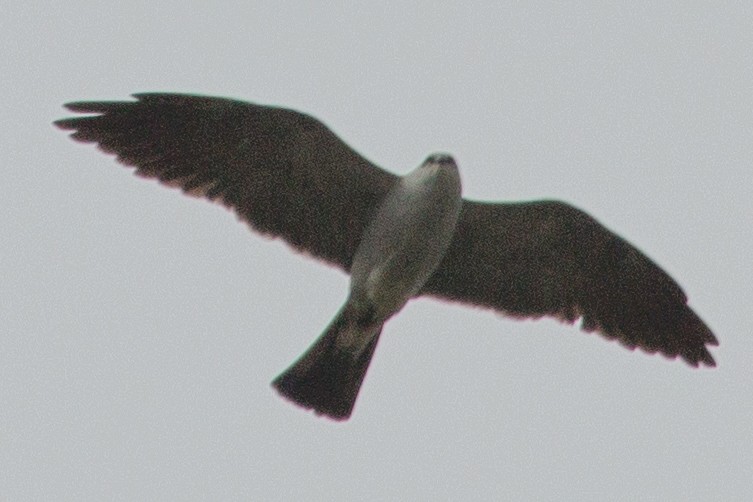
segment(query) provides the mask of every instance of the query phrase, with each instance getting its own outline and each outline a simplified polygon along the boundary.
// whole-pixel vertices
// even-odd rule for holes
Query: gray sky
[[[0,162],[2,195],[0,269],[0,499],[11,500],[304,500],[750,500],[753,496],[753,337],[751,333],[753,216],[753,3],[741,2],[550,3],[498,2],[491,8],[464,3],[347,3],[326,9],[294,3],[249,7],[244,3],[127,2],[123,4],[71,1],[64,3],[5,3],[0,21]],[[351,420],[341,424],[314,417],[278,397],[268,383],[308,347],[345,300],[348,277],[249,231],[226,210],[138,178],[92,147],[73,143],[49,123],[65,115],[61,103],[84,99],[122,99],[137,91],[178,91],[227,96],[295,108],[317,116],[366,157],[398,174],[411,170],[433,151],[451,151],[460,165],[466,198],[501,200],[558,197],[582,208],[647,253],[679,281],[696,310],[718,335],[717,369],[693,370],[683,363],[628,350],[553,320],[517,322],[487,312],[425,299],[414,301],[387,325]]]

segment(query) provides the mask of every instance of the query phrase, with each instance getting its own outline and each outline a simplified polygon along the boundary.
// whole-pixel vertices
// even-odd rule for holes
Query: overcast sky
[[[0,19],[0,194],[0,500],[753,500],[753,277],[751,273],[753,197],[753,5],[749,2],[546,2],[487,2],[487,8],[462,2],[352,3],[322,9],[313,3],[196,2],[71,2],[5,2]],[[636,352],[552,320],[516,322],[488,312],[426,299],[414,300],[386,327],[351,421],[334,424],[280,399],[268,384],[309,346],[346,299],[348,276],[250,232],[229,211],[137,177],[95,148],[74,143],[51,125],[70,100],[123,99],[138,91],[175,91],[220,95],[295,108],[317,116],[367,158],[396,173],[406,173],[434,151],[452,152],[460,166],[466,198],[496,200],[555,198],[572,202],[639,247],[671,274],[718,337],[717,368],[695,370],[681,362]]]

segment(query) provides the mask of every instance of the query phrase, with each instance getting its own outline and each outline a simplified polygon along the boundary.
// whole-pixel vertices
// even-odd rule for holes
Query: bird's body
[[[379,307],[374,314],[381,318],[386,318],[402,308],[409,299],[417,294],[439,264],[453,237],[461,205],[461,187],[457,166],[449,156],[432,156],[423,164],[397,182],[384,199],[376,216],[366,229],[355,254],[351,271],[351,297],[362,298],[367,302]]]
[[[459,175],[454,161],[448,156],[432,156],[423,164],[397,182],[385,197],[375,217],[366,229],[353,259],[349,296],[345,304],[328,328],[313,345],[296,363],[273,382],[279,392],[305,407],[309,407],[332,418],[341,419],[349,417],[356,398],[385,322],[402,309],[409,299],[418,293],[440,262],[453,236],[461,204]]]
[[[681,358],[691,365],[716,365],[706,346],[718,344],[712,332],[689,307],[681,287],[645,255],[580,210],[559,201],[511,203],[478,202],[461,199],[457,169],[449,156],[435,156],[402,179],[370,163],[350,148],[316,119],[294,111],[220,98],[172,94],[138,94],[133,102],[85,102],[66,105],[72,111],[95,114],[56,121],[60,128],[73,130],[73,139],[94,142],[142,175],[224,204],[261,233],[284,238],[291,246],[351,273],[351,290],[345,305],[315,344],[273,384],[282,394],[301,405],[336,419],[348,418],[384,323],[416,295],[427,295],[484,307],[518,317],[554,316],[569,322],[582,318],[582,328],[621,342],[624,346]]]

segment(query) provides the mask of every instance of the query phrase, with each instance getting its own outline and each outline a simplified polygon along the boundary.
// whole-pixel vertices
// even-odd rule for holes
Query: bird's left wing
[[[598,332],[632,349],[638,347],[648,352],[659,352],[671,358],[679,356],[692,366],[716,364],[706,345],[716,345],[717,341],[712,332],[687,304],[686,296],[674,280],[640,251],[604,227],[586,213],[562,202],[546,201],[507,204],[466,201],[463,205],[455,236],[442,262],[424,287],[422,293],[469,304],[490,308],[509,315],[532,318],[551,316],[572,322],[581,317],[583,330]]]
[[[260,233],[281,237],[294,247],[348,271],[360,238],[383,198],[398,178],[371,163],[355,152],[319,121],[307,115],[287,109],[258,105],[229,99],[178,94],[134,94],[136,101],[94,102],[76,102],[65,105],[69,110],[89,115],[58,120],[54,123],[62,129],[74,131],[71,136],[78,141],[96,143],[103,151],[115,154],[122,163],[136,168],[136,173],[182,189],[186,193],[223,203]]]

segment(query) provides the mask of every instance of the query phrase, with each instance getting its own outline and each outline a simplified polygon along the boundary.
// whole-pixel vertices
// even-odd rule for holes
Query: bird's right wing
[[[632,349],[638,347],[648,352],[660,352],[671,358],[679,356],[691,365],[716,365],[706,345],[717,345],[717,340],[701,319],[689,308],[685,294],[672,278],[636,248],[601,225],[587,214],[569,205],[554,201],[502,204],[464,201],[455,236],[442,262],[424,287],[423,293],[446,299],[489,308],[512,316],[534,318],[551,315],[572,323],[580,317],[584,331],[596,331]]]
[[[281,237],[295,248],[348,270],[363,232],[386,194],[398,178],[362,158],[319,121],[307,115],[286,109],[258,105],[229,99],[188,95],[156,94],[135,94],[136,101],[106,102],[78,102],[65,105],[69,110],[90,115],[64,119],[54,122],[59,128],[74,131],[71,136],[78,141],[96,143],[105,152],[115,154],[122,163],[136,167],[136,173],[182,189],[186,193],[222,202],[260,233]]]

